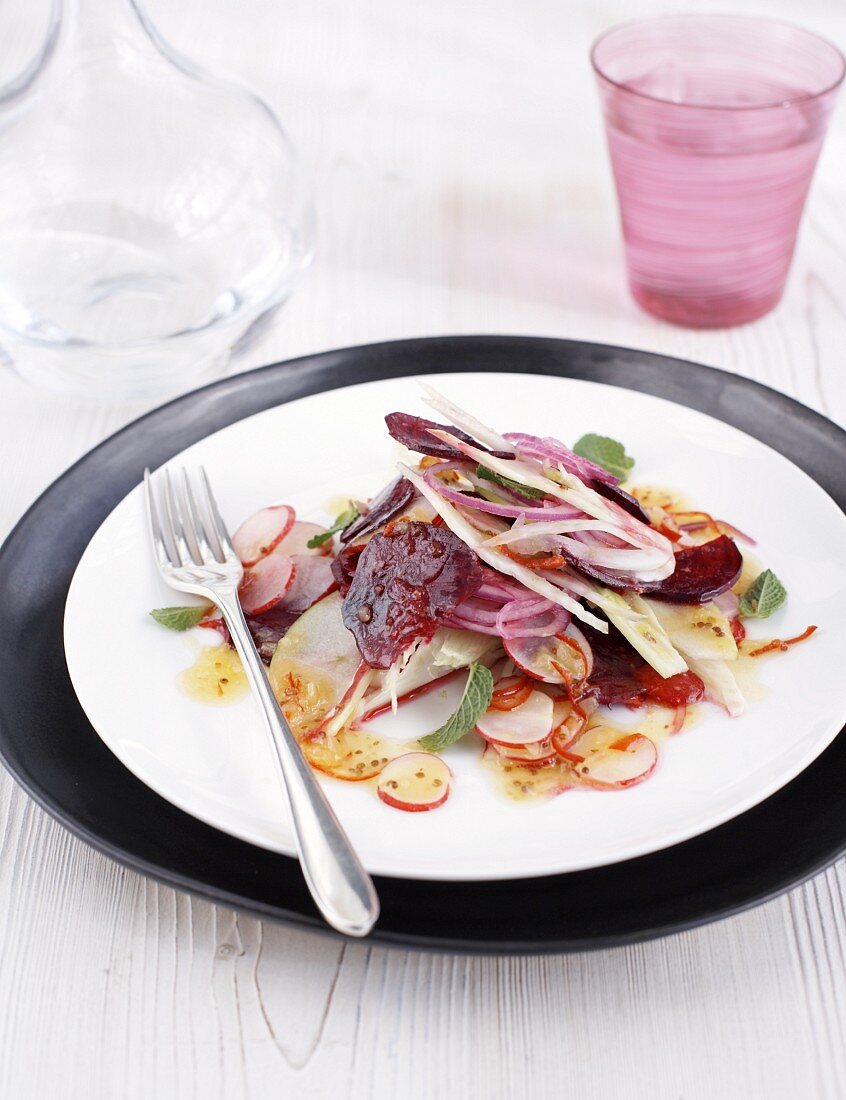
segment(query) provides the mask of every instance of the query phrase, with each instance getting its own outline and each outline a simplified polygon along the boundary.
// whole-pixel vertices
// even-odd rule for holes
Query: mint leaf
[[[771,570],[767,569],[755,579],[740,599],[739,606],[740,615],[751,617],[766,618],[773,614],[785,602],[787,595],[786,589],[777,577]]]
[[[542,491],[532,487],[525,486],[516,481],[501,475],[479,464],[476,470],[477,477],[496,483],[509,489],[528,499],[542,499],[546,494]]]
[[[167,628],[178,632],[182,632],[197,625],[206,615],[210,609],[208,605],[193,605],[189,606],[175,606],[151,610],[150,614],[156,622]]]
[[[312,537],[307,543],[307,548],[313,549],[322,545],[336,534],[341,531],[360,515],[359,509],[351,502],[349,502],[349,508],[339,515],[329,529],[322,533]]]
[[[626,454],[623,444],[611,438],[590,433],[581,437],[572,448],[575,454],[599,465],[622,481],[625,481],[634,465],[634,460]]]
[[[470,667],[467,683],[460,703],[457,709],[444,725],[434,732],[419,739],[420,745],[427,751],[439,751],[454,743],[475,727],[477,721],[490,705],[493,693],[493,678],[491,670],[475,661]]]

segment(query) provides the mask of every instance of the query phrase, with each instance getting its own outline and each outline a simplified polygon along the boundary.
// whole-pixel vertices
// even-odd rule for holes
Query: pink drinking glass
[[[634,299],[647,311],[670,322],[693,327],[720,327],[746,323],[772,310],[782,295],[806,196],[846,65],[840,52],[825,40],[788,24],[754,17],[692,15],[655,18],[610,29],[594,44],[591,59],[598,80],[622,222],[629,280]]]

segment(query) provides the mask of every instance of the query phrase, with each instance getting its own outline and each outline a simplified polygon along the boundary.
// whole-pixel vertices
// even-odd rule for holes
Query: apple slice
[[[331,555],[333,546],[332,539],[327,539],[318,546],[309,548],[307,544],[312,538],[326,533],[326,528],[311,522],[296,520],[279,544],[279,551],[290,556],[301,555],[306,555],[319,557]]]
[[[433,810],[445,802],[450,794],[451,772],[442,759],[434,754],[423,752],[411,752],[392,759],[381,771],[377,784],[378,797],[389,806],[409,812],[417,812]]]
[[[268,611],[279,603],[293,583],[296,575],[296,568],[293,560],[285,555],[273,553],[262,559],[246,571],[239,587],[238,595],[243,609],[247,614],[258,615]]]
[[[232,538],[232,544],[243,565],[249,569],[278,546],[295,524],[295,511],[287,505],[266,507],[255,513],[242,523]]]
[[[583,646],[579,640],[566,634],[547,637],[525,637],[502,640],[507,654],[519,668],[536,680],[550,684],[576,683],[587,679],[590,673],[589,647]]]
[[[525,701],[513,709],[506,711],[490,709],[477,721],[476,729],[484,739],[495,744],[510,746],[523,746],[542,742],[549,738],[553,728],[553,700],[542,691],[533,690]]]
[[[293,581],[278,606],[295,614],[304,612],[332,589],[336,583],[331,570],[331,560],[325,556],[314,556],[310,553],[291,556],[295,569]],[[280,552],[276,550],[272,556],[276,556]]]
[[[350,687],[362,661],[351,633],[344,627],[341,616],[341,597],[335,592],[320,600],[300,616],[278,643],[269,670],[271,684],[288,721],[299,737],[310,733],[336,708]]]
[[[572,764],[573,772],[583,785],[599,789],[610,790],[627,788],[645,780],[655,768],[658,758],[658,751],[653,741],[638,732],[627,733],[599,725],[591,728],[571,743],[570,750],[582,759]]]

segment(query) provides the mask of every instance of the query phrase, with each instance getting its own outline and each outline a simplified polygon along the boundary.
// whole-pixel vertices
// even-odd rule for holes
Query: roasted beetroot
[[[566,547],[559,551],[573,570],[615,591],[632,591],[664,601],[688,604],[706,603],[728,589],[738,580],[742,567],[742,557],[734,542],[724,535],[709,542],[681,549],[675,556],[675,569],[671,575],[659,581],[639,581],[596,566],[577,557]]]
[[[351,545],[342,549],[333,561],[331,567],[331,572],[338,586],[341,596],[345,597],[349,589],[358,564],[359,559],[364,549],[362,545]]]
[[[594,664],[589,680],[588,692],[601,704],[610,705],[618,704],[636,708],[648,702],[674,707],[700,700],[704,694],[704,685],[697,675],[689,671],[666,678],[660,676],[614,627],[610,625],[608,634],[602,634],[590,627],[579,624],[590,642]]]
[[[595,565],[577,556],[568,547],[560,547],[557,551],[561,556],[574,571],[614,591],[630,591],[641,592],[643,586],[629,576],[624,577],[611,571]]]
[[[676,555],[674,573],[660,581],[647,583],[640,588],[643,594],[666,601],[678,603],[705,603],[732,587],[739,578],[743,563],[742,555],[733,540],[724,534],[716,539],[700,545],[682,548]]]
[[[269,665],[279,641],[299,616],[301,612],[291,612],[275,607],[261,615],[245,614],[245,619],[260,657],[264,664]],[[221,617],[216,616],[202,621],[200,625],[207,628],[216,630],[227,645],[233,646],[229,630]]]
[[[635,518],[650,526],[651,521],[648,514],[636,498],[619,487],[596,478],[591,480],[590,486],[595,492],[618,505]]]
[[[452,426],[439,424],[435,422],[403,412],[396,412],[386,415],[385,419],[389,432],[393,438],[411,450],[445,460],[458,460],[466,458],[459,450],[431,435],[429,429],[435,429],[447,432],[466,443],[470,444],[478,449],[505,459],[511,459],[515,456],[509,452],[493,452],[460,429]]]
[[[293,612],[274,608],[260,616],[246,616],[248,626],[259,654],[263,662],[268,665],[272,659],[279,641],[293,624],[300,616],[301,612]]]
[[[470,436],[458,429],[403,412],[394,412],[386,415],[385,420],[390,436],[411,450],[446,460],[462,459],[464,456],[455,448],[431,435],[428,429],[437,429],[449,432],[465,442],[478,446]]]
[[[398,477],[382,490],[372,501],[366,513],[357,517],[341,532],[340,538],[343,543],[348,543],[353,540],[365,536],[383,526],[406,508],[413,498],[416,492],[413,485],[404,477]]]
[[[427,523],[412,521],[396,524],[375,535],[361,552],[342,610],[344,624],[353,634],[364,661],[373,668],[388,669],[417,639],[430,640],[439,625],[462,601],[475,593],[483,582],[482,568],[473,551],[450,530]]]

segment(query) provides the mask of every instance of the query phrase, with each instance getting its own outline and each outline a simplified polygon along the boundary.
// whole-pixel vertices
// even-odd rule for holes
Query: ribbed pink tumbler
[[[844,71],[844,58],[834,46],[808,32],[786,24],[747,16],[696,16],[661,17],[613,28],[597,41],[591,55],[599,85],[620,208],[631,289],[636,301],[650,313],[675,323],[695,327],[720,327],[745,323],[766,314],[781,298],[795,243],[803,206]]]

